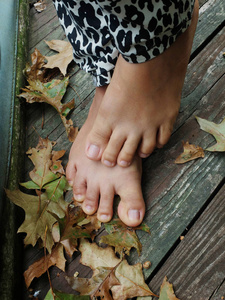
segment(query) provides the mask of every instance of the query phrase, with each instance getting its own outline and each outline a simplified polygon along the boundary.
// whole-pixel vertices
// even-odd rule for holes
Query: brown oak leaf
[[[66,41],[60,40],[54,40],[50,41],[45,41],[48,46],[53,50],[59,52],[58,54],[51,56],[45,56],[48,62],[45,66],[47,68],[54,68],[56,67],[60,69],[61,73],[65,76],[67,71],[67,68],[69,64],[73,59],[73,49],[70,43]]]
[[[160,289],[160,293],[159,300],[179,300],[175,295],[174,293],[172,284],[171,284],[167,281],[167,277],[165,277],[162,284]]]
[[[182,154],[178,156],[176,160],[175,161],[176,164],[182,164],[187,162],[201,157],[203,158],[204,156],[204,151],[201,147],[193,145],[194,144],[189,144],[189,142],[184,143],[183,141],[183,146],[184,150]]]

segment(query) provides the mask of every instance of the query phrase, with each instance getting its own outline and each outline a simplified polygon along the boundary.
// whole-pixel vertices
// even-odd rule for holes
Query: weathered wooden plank
[[[203,300],[212,299],[211,296],[214,295],[214,299],[222,299],[218,296],[224,296],[224,287],[218,292],[222,283],[225,279],[225,251],[224,253],[225,245],[225,196],[225,185],[219,192],[191,229],[188,232],[172,254],[151,281],[150,284],[151,288],[157,293],[159,292],[159,288],[165,276],[173,283],[176,291],[177,297],[183,300]]]

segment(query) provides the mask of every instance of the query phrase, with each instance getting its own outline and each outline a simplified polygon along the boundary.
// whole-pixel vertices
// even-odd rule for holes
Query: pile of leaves
[[[142,246],[136,234],[136,230],[142,230],[148,233],[150,232],[148,226],[143,224],[135,228],[129,228],[115,215],[111,222],[104,224],[105,229],[108,234],[101,237],[99,244],[109,245],[103,248],[95,242],[95,238],[102,225],[95,215],[91,216],[87,216],[79,205],[75,204],[72,198],[71,202],[66,202],[64,196],[66,191],[71,189],[65,177],[65,173],[60,159],[63,155],[65,151],[54,151],[52,147],[56,144],[47,139],[40,138],[38,145],[34,148],[30,148],[27,153],[35,167],[29,174],[31,180],[20,184],[27,189],[33,191],[33,193],[25,193],[20,190],[11,191],[7,190],[7,195],[13,203],[23,208],[25,212],[25,220],[17,231],[27,233],[24,242],[25,246],[30,245],[35,246],[37,242],[44,248],[44,256],[32,264],[24,273],[25,282],[28,288],[35,277],[39,277],[48,270],[51,266],[55,266],[64,272],[66,260],[64,253],[65,251],[70,258],[75,251],[80,251],[82,255],[80,262],[84,265],[89,266],[93,271],[93,278],[66,277],[66,279],[73,289],[86,297],[85,299],[126,299],[137,296],[155,296],[146,283],[142,271],[142,264],[129,265],[126,259],[126,255],[129,255],[131,248],[135,248],[140,255]],[[51,288],[45,299],[83,299],[79,296],[66,294]]]
[[[150,261],[143,264],[129,265],[125,257],[130,254],[131,248],[135,248],[139,255],[143,249],[136,233],[137,229],[150,233],[148,226],[144,223],[135,228],[130,228],[123,224],[116,214],[111,221],[105,224],[101,224],[96,215],[88,216],[84,213],[80,205],[73,200],[69,202],[65,201],[65,195],[71,188],[66,179],[61,159],[65,152],[64,150],[58,151],[53,150],[55,143],[49,140],[40,138],[37,147],[28,149],[27,153],[35,168],[29,173],[30,181],[21,184],[22,188],[30,191],[25,193],[20,190],[7,191],[7,195],[13,203],[23,208],[25,212],[25,220],[17,231],[27,233],[24,242],[25,246],[30,245],[34,246],[37,244],[44,249],[43,257],[32,264],[24,273],[25,282],[28,288],[35,277],[39,277],[47,271],[50,283],[50,289],[44,300],[59,299],[71,300],[76,299],[88,299],[123,300],[134,297],[149,300],[156,296],[149,288],[145,282],[142,270],[143,265],[149,267]],[[78,131],[73,125],[73,121],[66,118],[74,106],[74,99],[65,104],[61,102],[69,82],[69,77],[66,77],[67,67],[73,58],[71,45],[64,41],[52,41],[46,42],[57,54],[46,58],[36,48],[31,57],[31,65],[27,64],[25,71],[28,85],[19,96],[25,98],[28,103],[43,102],[50,104],[57,110],[65,127],[69,140],[74,141]],[[50,267],[55,266],[64,272],[66,264],[66,257],[72,257],[75,251],[80,251],[81,255],[80,263],[91,268],[93,274],[91,278],[80,278],[79,276],[65,277],[70,286],[81,295],[69,295],[63,292],[53,289],[48,271]],[[214,135],[218,143],[206,150],[211,151],[225,151],[225,119],[221,124],[217,125],[211,122],[198,118],[197,119],[202,129]],[[183,163],[199,157],[204,157],[204,151],[200,146],[190,145],[187,141],[184,145],[184,152],[177,158],[176,163]],[[172,286],[165,277],[161,287],[159,300],[178,300],[174,294]],[[52,74],[47,70],[58,68],[63,75],[62,79],[52,78]],[[107,234],[102,236],[97,244],[96,237],[103,226]]]

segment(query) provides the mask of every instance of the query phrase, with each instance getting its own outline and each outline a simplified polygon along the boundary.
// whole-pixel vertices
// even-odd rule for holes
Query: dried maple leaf
[[[70,294],[66,294],[61,292],[54,289],[53,291],[54,295],[54,297],[53,298],[52,292],[50,289],[47,294],[48,295],[46,295],[44,300],[63,300],[61,299],[66,300],[89,300],[90,298],[90,296],[86,295],[88,296],[81,296]]]
[[[47,254],[49,255],[43,257],[31,265],[29,267],[24,273],[25,283],[28,288],[35,277],[39,277],[47,271],[50,267],[55,265],[56,266],[63,271],[65,271],[65,264],[66,262],[63,251],[63,246],[59,244],[57,244],[55,248],[52,250],[51,254]]]
[[[32,80],[28,78],[27,80],[30,85],[22,89],[24,92],[17,97],[22,97],[26,99],[26,102],[30,103],[39,102],[44,102],[51,105],[56,109],[59,114],[64,125],[69,139],[72,142],[75,138],[78,132],[78,129],[73,127],[73,123],[71,119],[67,121],[66,117],[70,111],[74,108],[74,99],[67,103],[63,104],[62,105],[61,101],[66,91],[70,78],[66,77],[62,80],[54,79],[52,81],[44,83],[39,80]]]
[[[65,214],[66,208],[68,204],[62,199],[58,199],[59,202],[49,201],[48,197],[46,193],[44,193],[39,196],[34,196],[23,193],[19,190],[11,191],[7,190],[6,192],[9,199],[15,204],[23,208],[25,212],[25,220],[18,230],[18,232],[24,232],[27,234],[24,240],[25,246],[30,244],[34,246],[40,238],[42,242],[46,241],[46,248],[50,254],[54,243],[52,235],[52,227],[56,220],[48,211],[52,212],[60,218],[63,218]],[[47,226],[47,232],[45,232]]]
[[[95,215],[90,216],[86,216],[86,218],[77,225],[84,227],[89,233],[92,240],[94,240],[95,236],[96,236],[97,232],[101,227],[101,223],[98,219],[97,217],[97,213],[93,214]]]
[[[159,300],[179,300],[175,295],[174,293],[172,284],[171,284],[167,281],[167,277],[165,277],[161,286],[160,291],[160,295]]]
[[[94,243],[90,243],[82,238],[79,249],[82,253],[80,262],[85,265],[90,267],[93,271],[93,278],[99,274],[99,268],[115,268],[115,275],[121,285],[112,286],[111,290],[113,294],[113,299],[118,300],[118,299],[125,300],[130,297],[141,296],[149,296],[154,295],[144,281],[144,277],[142,273],[142,268],[141,263],[133,266],[129,266],[125,260],[121,261],[120,259],[116,257],[115,253],[111,247],[103,248]],[[73,283],[75,280],[79,278],[74,278]]]
[[[116,286],[120,284],[118,280],[115,276],[115,266],[114,268],[102,267],[98,267],[97,269],[98,273],[91,278],[82,278],[66,277],[67,280],[71,287],[82,295],[90,295],[91,299],[99,299],[96,297],[100,297],[100,299],[110,300],[114,300],[113,299],[109,291],[111,287]]]
[[[61,73],[65,76],[67,71],[67,68],[69,64],[73,59],[73,49],[70,43],[66,41],[58,40],[54,40],[50,41],[45,41],[48,46],[53,50],[59,52],[58,54],[51,56],[45,56],[48,62],[45,66],[47,68],[54,68],[56,67],[60,69]]]
[[[131,248],[133,247],[137,249],[138,255],[140,255],[142,249],[142,245],[139,240],[138,236],[136,234],[136,230],[142,230],[147,232],[150,233],[150,229],[147,225],[143,224],[135,228],[129,227],[124,224],[119,218],[114,218],[113,220],[109,222],[104,224],[106,230],[109,234],[105,236],[101,236],[100,243],[104,243],[109,245],[115,247],[115,252],[120,253],[118,254],[123,255],[124,251],[128,256]]]
[[[76,207],[70,208],[72,207],[68,206],[65,217],[61,219],[56,216],[54,217],[57,219],[58,223],[57,223],[59,230],[59,237],[60,235],[59,243],[61,243],[64,247],[67,253],[71,258],[75,250],[76,252],[77,250],[77,246],[79,237],[80,238],[90,238],[90,235],[88,231],[77,224],[81,221],[86,217],[86,215],[81,208],[82,207]],[[57,234],[57,230],[55,227],[54,230],[56,230],[56,234]],[[53,236],[54,240],[58,239]]]
[[[225,118],[220,124],[216,124],[207,120],[197,117],[196,117],[201,129],[213,135],[217,142],[216,144],[206,149],[208,151],[217,151],[221,152],[225,151]]]
[[[31,66],[28,62],[26,65],[25,71],[24,71],[27,78],[28,78],[31,80],[38,80],[43,81],[45,76],[46,70],[44,69],[45,61],[45,57],[40,53],[38,49],[35,48],[34,52],[31,55],[31,61],[32,65]]]
[[[184,143],[183,141],[183,146],[184,150],[183,153],[178,156],[175,161],[176,164],[182,164],[187,162],[201,157],[203,158],[204,156],[204,152],[202,148],[198,146],[192,145],[194,144],[189,144],[189,142]]]

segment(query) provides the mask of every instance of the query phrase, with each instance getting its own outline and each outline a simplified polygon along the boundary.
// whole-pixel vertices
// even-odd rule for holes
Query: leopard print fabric
[[[73,47],[74,61],[84,70],[92,74],[97,87],[109,84],[119,54],[121,54],[125,60],[131,63],[139,63],[147,61],[157,56],[165,51],[190,24],[194,4],[194,0],[88,0],[53,0],[61,24],[69,40]]]

